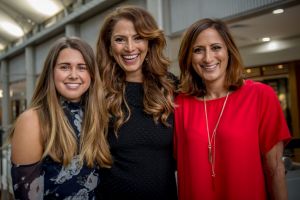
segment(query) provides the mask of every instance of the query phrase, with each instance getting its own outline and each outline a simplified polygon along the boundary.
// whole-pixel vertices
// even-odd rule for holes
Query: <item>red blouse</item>
[[[273,89],[264,84],[247,80],[243,86],[238,90],[233,92],[229,95],[225,109],[219,123],[215,138],[216,145],[215,150],[215,169],[216,177],[212,179],[211,172],[211,166],[208,160],[208,140],[203,101],[191,96],[181,95],[177,96],[176,103],[178,106],[175,111],[175,122],[174,153],[177,160],[179,196],[179,200],[218,200],[222,199],[235,200],[262,200],[266,199],[266,190],[263,169],[261,161],[261,155],[266,153],[276,144],[281,141],[287,141],[291,137],[278,99]],[[212,134],[223,105],[225,97],[217,99],[209,100],[206,103],[210,134]]]

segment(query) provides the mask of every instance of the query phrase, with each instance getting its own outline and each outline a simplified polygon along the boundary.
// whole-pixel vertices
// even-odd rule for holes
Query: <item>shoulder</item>
[[[18,125],[20,123],[28,122],[29,121],[33,122],[37,120],[38,122],[38,114],[36,110],[32,109],[29,109],[20,114],[18,118],[17,117],[17,121]]]
[[[192,104],[196,101],[196,97],[189,95],[187,95],[183,93],[180,93],[176,96],[175,101],[176,105],[183,106],[181,105],[188,104]]]
[[[252,92],[256,93],[261,96],[276,96],[275,94],[275,90],[270,86],[261,82],[259,82],[251,80],[245,80],[244,87],[244,88],[250,92],[252,91]]]
[[[41,157],[42,153],[41,133],[40,132],[39,121],[37,111],[33,110],[34,109],[29,109],[20,115],[17,120],[15,124],[13,132],[11,141],[12,149],[12,161],[16,164],[30,164],[39,161]]]
[[[252,89],[267,90],[272,90],[272,87],[268,85],[261,82],[250,80],[245,80],[244,85],[246,87],[252,88]]]
[[[17,119],[16,124],[15,122],[14,134],[17,134],[24,133],[24,131],[28,131],[30,132],[29,134],[39,131],[39,123],[38,114],[36,110],[30,109],[22,113]]]

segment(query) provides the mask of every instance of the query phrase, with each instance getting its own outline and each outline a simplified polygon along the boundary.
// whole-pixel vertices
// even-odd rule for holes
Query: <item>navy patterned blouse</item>
[[[28,200],[51,199],[78,200],[88,200],[95,199],[95,195],[94,190],[99,183],[99,173],[98,168],[89,168],[84,165],[80,165],[78,155],[74,157],[68,166],[63,167],[61,163],[58,163],[52,160],[49,155],[42,160],[36,163],[27,165],[16,165],[12,163],[11,173],[12,177],[14,194],[16,199]],[[81,125],[83,117],[83,111],[82,107],[79,103],[63,102],[63,108],[66,115],[77,136],[78,142],[80,137]]]

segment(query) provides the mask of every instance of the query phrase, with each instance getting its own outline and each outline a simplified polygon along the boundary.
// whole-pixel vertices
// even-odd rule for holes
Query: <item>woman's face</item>
[[[201,77],[206,84],[217,83],[223,85],[226,75],[226,70],[228,63],[228,50],[226,45],[224,41],[217,31],[212,28],[208,28],[200,33],[192,47],[192,65],[197,74]]]
[[[65,48],[59,53],[54,70],[54,82],[57,92],[67,100],[74,102],[79,102],[82,96],[88,89],[90,85],[91,81],[91,77],[83,57],[81,53],[77,50],[69,48]]]
[[[126,75],[126,80],[134,82],[143,82],[142,66],[148,51],[148,41],[140,36],[136,31],[133,23],[129,20],[125,19],[120,19],[115,25],[113,29],[111,40],[111,52],[114,58],[119,65],[124,71]]]

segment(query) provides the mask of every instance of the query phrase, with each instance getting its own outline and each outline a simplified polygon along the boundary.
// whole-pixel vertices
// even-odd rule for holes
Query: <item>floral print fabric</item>
[[[71,162],[65,167],[51,159],[48,155],[46,158],[36,163],[28,165],[18,165],[12,164],[12,168],[11,170],[15,199],[29,200],[50,199],[79,200],[88,200],[95,199],[94,189],[95,189],[99,182],[99,177],[98,168],[89,168],[85,165],[81,165],[78,156],[74,156]],[[82,120],[83,118],[83,110],[79,103],[62,102],[63,108],[68,119],[79,141]]]

